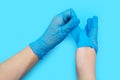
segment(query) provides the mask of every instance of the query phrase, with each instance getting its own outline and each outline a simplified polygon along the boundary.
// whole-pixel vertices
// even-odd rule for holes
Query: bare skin
[[[34,54],[30,48],[31,47],[28,47],[26,48],[22,51],[17,54],[13,57],[6,61],[0,65],[0,80],[20,80],[25,73],[34,65],[35,65],[36,62],[37,64],[38,58],[35,54]]]
[[[78,80],[96,80],[95,75],[95,66],[96,58],[96,54],[95,50],[89,47],[84,47],[82,48],[78,48],[76,54],[76,64],[77,70]]]
[[[38,57],[34,54],[30,48],[31,47],[28,47],[24,49],[24,50],[17,54],[13,57],[6,61],[0,65],[0,80],[20,80],[25,73],[37,63],[38,59]],[[96,55],[95,50],[89,47],[85,47],[83,48],[78,48],[76,54],[76,60],[77,68],[78,80],[95,80],[95,65]]]

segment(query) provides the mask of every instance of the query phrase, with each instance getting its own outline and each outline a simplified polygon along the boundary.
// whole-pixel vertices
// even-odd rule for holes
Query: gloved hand
[[[30,46],[33,51],[38,57],[40,59],[42,59],[44,55],[58,44],[62,41],[64,40],[64,39],[68,34],[69,33],[76,27],[77,27],[79,23],[79,19],[77,17],[75,13],[72,9],[69,9],[55,16],[51,23],[47,29],[41,37],[34,42],[31,43]]]
[[[76,43],[78,48],[83,47],[89,47],[94,48],[97,53],[98,47],[97,39],[98,27],[98,20],[97,16],[92,17],[94,18],[90,18],[87,20],[87,24],[85,28],[86,29],[80,29],[80,27],[76,27],[71,33],[73,37],[73,39],[74,39]]]

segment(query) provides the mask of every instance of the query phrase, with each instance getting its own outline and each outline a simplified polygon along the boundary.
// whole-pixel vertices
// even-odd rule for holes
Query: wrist
[[[91,62],[92,65],[92,59],[94,63],[96,57],[96,53],[94,49],[90,47],[83,47],[81,48],[77,48],[76,57],[76,62],[78,67],[81,68],[85,68],[85,67],[87,64],[89,68],[89,63],[87,62],[90,62],[89,60],[91,60]]]
[[[90,52],[95,53],[95,49],[89,46],[85,46],[87,47],[79,47],[78,46],[77,51],[79,51],[82,52],[80,51],[86,52]]]
[[[42,59],[49,50],[47,47],[46,43],[41,39],[43,38],[40,38],[35,41],[31,43],[29,44],[31,45],[29,45],[32,50],[34,53],[35,54],[37,55],[39,59]]]

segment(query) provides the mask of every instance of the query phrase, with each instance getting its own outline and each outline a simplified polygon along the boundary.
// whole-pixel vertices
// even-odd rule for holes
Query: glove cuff
[[[43,59],[43,58],[49,50],[45,47],[46,45],[42,39],[41,38],[37,40],[29,44],[29,45],[33,52],[37,55],[39,59]]]

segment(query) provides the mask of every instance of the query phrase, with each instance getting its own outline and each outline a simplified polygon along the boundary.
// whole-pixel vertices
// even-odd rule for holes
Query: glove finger
[[[80,34],[80,30],[79,26],[75,28],[71,33],[73,39],[75,40],[76,44],[78,44],[79,40],[80,35],[79,37]]]
[[[91,27],[89,33],[89,38],[93,39],[94,41],[94,39],[97,40],[98,28],[98,20],[97,16],[95,16],[92,18],[92,22]]]
[[[60,15],[63,19],[63,22],[66,24],[72,17],[76,17],[76,15],[74,11],[72,10],[74,9],[69,9],[59,14],[59,17]]]
[[[89,36],[89,34],[91,27],[92,22],[92,18],[88,18],[87,20],[87,24],[86,25],[85,30],[88,36]]]

